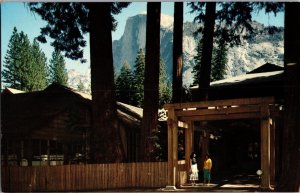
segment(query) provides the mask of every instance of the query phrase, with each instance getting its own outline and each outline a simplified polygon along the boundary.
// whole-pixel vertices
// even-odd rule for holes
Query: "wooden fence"
[[[167,185],[168,167],[168,162],[141,162],[139,163],[128,163],[106,164],[69,165],[57,166],[42,166],[22,167],[16,166],[2,167],[1,173],[2,187],[2,191],[18,192],[41,191],[88,191],[105,189],[120,188],[143,187],[164,187]]]

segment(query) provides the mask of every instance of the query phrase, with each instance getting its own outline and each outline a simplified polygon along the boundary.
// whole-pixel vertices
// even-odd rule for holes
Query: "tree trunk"
[[[199,97],[198,99],[202,101],[207,100],[208,96],[208,90],[210,85],[211,65],[212,58],[213,44],[214,28],[215,24],[216,10],[216,2],[207,2],[206,5],[206,9],[205,20],[203,36],[203,47],[202,51],[201,64],[199,82]]]
[[[300,3],[286,3],[285,8],[285,46],[284,44],[285,52],[284,62],[285,64],[285,104],[284,123],[282,141],[282,168],[277,191],[294,192],[300,192],[300,144],[299,138],[300,136],[300,88],[300,57],[299,53],[300,49],[300,36],[299,38],[300,30]]]
[[[124,155],[119,130],[117,126],[117,117],[114,81],[114,76],[111,31],[112,27],[110,3],[91,3],[89,16],[90,26],[90,44],[91,66],[91,80],[92,102],[92,135],[91,151],[92,157],[96,163],[100,163],[119,162],[123,160]]]
[[[147,2],[147,15],[146,38],[146,45],[145,68],[144,93],[144,101],[143,120],[143,124],[141,132],[140,145],[140,159],[144,161],[150,160],[150,154],[153,149],[151,139],[151,135],[152,131],[157,129],[158,110],[159,104],[159,80],[160,58],[160,24],[161,2]]]
[[[183,94],[182,81],[183,61],[182,55],[183,45],[182,47],[183,39],[183,2],[175,2],[174,13],[174,25],[173,46],[173,90],[172,95],[173,93],[172,99],[173,103],[183,102],[182,101]]]
[[[204,101],[208,100],[208,90],[210,86],[211,66],[212,59],[213,43],[214,31],[216,12],[216,2],[206,2],[206,8],[205,21],[203,35],[203,46],[202,51],[201,62],[199,82],[199,89],[197,97],[198,101]],[[199,145],[197,150],[196,148],[196,152],[200,152],[200,164],[202,167],[204,160],[205,156],[209,151],[208,146],[209,148],[209,132],[207,126],[207,122],[205,121],[200,122],[201,133],[195,133],[195,137],[199,138]]]

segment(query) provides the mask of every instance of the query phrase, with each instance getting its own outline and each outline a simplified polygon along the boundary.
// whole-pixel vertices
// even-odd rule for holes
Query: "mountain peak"
[[[166,28],[173,28],[174,19],[173,16],[170,16],[165,14],[161,14],[161,24],[160,22],[161,27]],[[136,18],[142,19],[140,18],[146,19],[147,14],[144,10],[144,12],[142,12],[134,16],[128,18],[128,20],[132,20]]]
[[[227,66],[226,77],[236,76],[250,71],[256,67],[267,62],[283,66],[283,56],[284,52],[283,45],[283,30],[279,31],[272,35],[268,34],[266,28],[261,24],[253,21],[253,25],[257,28],[257,32],[250,40],[243,40],[241,45],[230,48],[227,57],[228,61]],[[119,72],[124,62],[127,61],[133,69],[138,50],[141,48],[144,49],[146,42],[146,14],[144,13],[128,18],[124,32],[124,33],[120,39],[113,42],[113,53],[115,69],[115,72]],[[196,49],[200,36],[195,38],[194,33],[198,28],[199,24],[188,22],[183,23],[183,54],[184,58],[183,81],[187,86],[193,82],[193,75],[192,71],[195,64],[194,57],[196,54]],[[167,73],[170,78],[172,75],[173,58],[172,54],[173,38],[173,26],[174,19],[172,16],[161,14],[161,27],[160,40],[161,46],[160,53],[166,65]]]
[[[168,15],[162,14],[161,15],[161,22],[160,22],[162,27],[167,28],[171,28],[173,27],[174,19],[173,17]]]

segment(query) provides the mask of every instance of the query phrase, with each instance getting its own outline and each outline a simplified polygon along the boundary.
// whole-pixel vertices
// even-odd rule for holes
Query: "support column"
[[[186,169],[187,175],[189,171],[191,166],[190,163],[190,156],[193,149],[193,140],[192,136],[193,128],[193,122],[189,121],[188,123],[188,127],[189,128],[185,129],[185,157],[186,165]]]
[[[273,188],[276,184],[275,179],[275,171],[276,173],[275,166],[275,159],[276,155],[275,146],[275,134],[276,124],[274,116],[271,120],[270,135],[270,183],[272,186]]]
[[[47,165],[50,166],[50,140],[47,140]]]
[[[268,106],[268,104],[263,104],[261,107],[261,169],[263,173],[262,172],[261,181],[261,188],[266,189],[271,189],[270,182],[270,114]]]
[[[32,161],[33,155],[32,151],[33,153],[32,149],[33,145],[32,147],[32,141],[30,138],[26,140],[26,147],[25,145],[26,149],[26,153],[25,157],[27,160],[28,166],[32,166]]]
[[[166,189],[176,189],[176,187],[175,186],[178,180],[177,181],[177,176],[178,154],[177,150],[178,144],[178,121],[174,111],[174,109],[168,109],[168,183]]]

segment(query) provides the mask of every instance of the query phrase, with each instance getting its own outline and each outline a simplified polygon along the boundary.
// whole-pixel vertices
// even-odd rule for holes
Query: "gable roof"
[[[280,66],[274,64],[268,63],[267,63],[263,65],[245,74],[250,74],[259,73],[268,72],[279,71],[284,70],[284,68]]]

